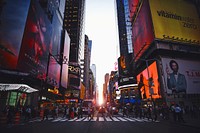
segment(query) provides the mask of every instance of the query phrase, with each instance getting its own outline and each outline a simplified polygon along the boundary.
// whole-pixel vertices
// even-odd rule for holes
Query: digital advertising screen
[[[160,85],[158,75],[158,71],[157,67],[156,62],[151,63],[153,64],[149,64],[148,68],[147,68],[144,70],[139,74],[137,76],[138,89],[140,89],[141,93],[142,99],[150,99],[152,94],[152,98],[156,99],[157,98],[161,98]],[[149,86],[149,81],[153,82],[152,83],[151,89]]]
[[[52,31],[52,27],[51,23],[38,1],[32,1],[30,6],[28,15],[25,28],[21,47],[19,57],[17,68],[22,71],[30,73],[33,77],[38,77],[38,75],[45,75],[48,64],[48,58],[50,47]]]
[[[155,37],[159,39],[163,39],[164,37],[162,36],[167,36],[171,38],[182,40],[188,40],[197,42],[200,41],[200,19],[198,15],[198,12],[195,6],[192,2],[188,2],[183,0],[151,0],[149,1],[150,7],[155,35]]]
[[[144,0],[142,4],[142,6],[135,21],[133,25],[132,36],[133,34],[133,39],[132,39],[134,50],[134,55],[135,59],[138,59],[148,47],[152,42],[154,38],[153,31],[152,23],[150,15],[148,1],[146,0]]]
[[[8,0],[6,1],[1,1],[0,4],[0,50],[0,66],[1,68],[10,69],[16,69],[18,58],[22,40],[23,35],[25,26],[26,20],[28,14],[28,10],[30,5],[30,0],[22,1],[24,0]]]
[[[177,93],[196,94],[200,94],[200,88],[199,90],[200,84],[200,62],[180,59],[162,58],[162,63],[164,75],[165,83],[165,91],[169,94],[173,94],[173,93],[177,94]]]

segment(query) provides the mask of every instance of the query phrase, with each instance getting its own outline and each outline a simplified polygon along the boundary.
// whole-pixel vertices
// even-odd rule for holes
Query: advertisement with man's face
[[[195,41],[195,42],[200,41],[200,20],[196,9],[194,4],[191,3],[193,2],[189,2],[182,0],[149,0],[151,12],[155,34],[155,37],[161,39],[165,39],[165,37],[167,37],[180,40]]]
[[[7,69],[16,69],[17,62],[21,45],[21,43],[25,26],[27,14],[28,14],[28,10],[30,5],[30,0],[24,0],[26,1],[20,0],[11,0],[3,1],[1,0],[0,3],[0,67]]]
[[[50,21],[47,17],[40,5],[37,1],[32,1],[27,19],[26,25],[22,42],[22,46],[21,46],[18,64],[18,69],[22,71],[30,73],[33,77],[38,77],[38,75],[45,75],[46,73],[48,56],[49,54],[49,47],[51,38],[51,34],[52,30]]]
[[[152,23],[151,20],[149,10],[150,10],[149,7],[148,2],[149,1],[145,0],[144,1],[137,17],[133,25],[133,31],[132,33],[133,37],[132,41],[134,46],[134,55],[136,59],[137,60],[143,53],[149,45],[150,45],[154,38],[153,33]]]
[[[165,82],[165,91],[169,94],[195,94],[200,93],[200,88],[199,90],[200,84],[200,62],[185,60],[178,59],[162,58],[163,69]]]
[[[140,89],[141,95],[143,100],[144,99],[150,99],[152,94],[152,98],[156,99],[157,98],[161,98],[160,87],[160,83],[159,83],[157,67],[156,62],[153,62],[149,67],[144,70],[139,74],[137,75],[138,89]],[[150,79],[152,83],[152,85],[150,88],[149,83]]]

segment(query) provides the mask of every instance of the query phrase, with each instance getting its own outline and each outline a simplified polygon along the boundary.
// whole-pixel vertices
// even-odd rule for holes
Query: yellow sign
[[[150,8],[152,16],[153,24],[155,33],[155,37],[161,39],[170,39],[176,41],[181,41],[195,43],[199,44],[200,40],[200,20],[197,11],[196,7],[192,4],[183,0],[149,0]]]

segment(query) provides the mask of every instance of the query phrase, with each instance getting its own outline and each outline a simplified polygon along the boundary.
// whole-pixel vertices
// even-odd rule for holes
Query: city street
[[[55,119],[50,118],[50,119],[42,121],[38,118],[31,120],[27,123],[23,123],[18,125],[9,125],[2,127],[1,128],[1,133],[48,133],[82,133],[127,133],[131,132],[140,133],[150,132],[155,133],[175,133],[179,132],[184,133],[198,133],[200,132],[200,128],[198,127],[190,126],[186,124],[176,122],[164,121],[152,121],[145,118],[144,119],[129,117],[130,118],[124,117],[121,114],[115,115],[112,117],[104,116],[103,118],[101,114],[97,114],[92,120],[90,119],[85,115],[81,118],[78,119],[76,116],[74,119],[69,120],[66,118],[59,117]]]

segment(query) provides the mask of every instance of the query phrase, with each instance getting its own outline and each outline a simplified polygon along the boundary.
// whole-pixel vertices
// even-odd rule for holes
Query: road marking
[[[76,120],[77,121],[81,121],[87,117],[83,117]]]
[[[56,119],[51,122],[56,122],[61,120],[63,118],[56,118]]]
[[[121,121],[115,117],[113,117],[111,118],[115,121]]]
[[[135,122],[135,120],[128,118],[123,118],[129,121]]]
[[[63,122],[69,120],[66,118],[61,119],[63,120],[59,120]]]
[[[111,121],[113,120],[109,117],[105,117],[106,121]]]
[[[104,118],[103,117],[99,117],[99,121],[104,121]]]
[[[75,117],[75,118],[68,120],[69,121],[74,121],[78,118]]]
[[[92,121],[97,121],[97,117],[93,117],[94,118],[90,120]]]
[[[127,121],[127,120],[121,117],[116,117],[122,121]]]

